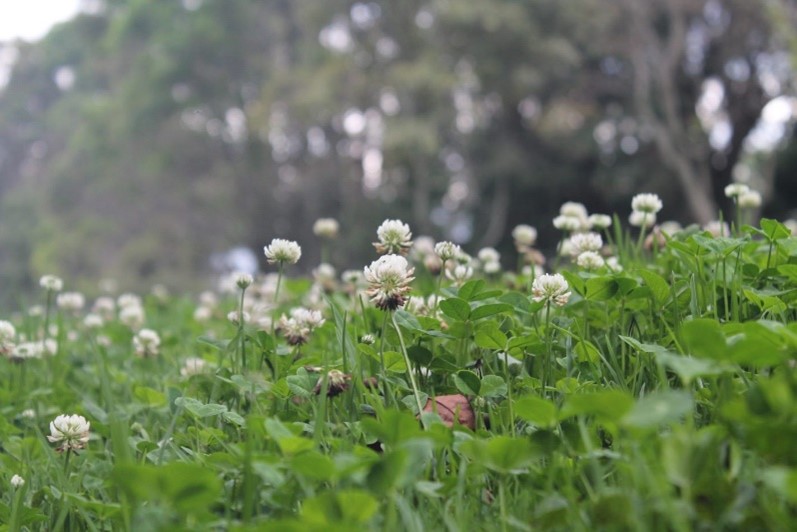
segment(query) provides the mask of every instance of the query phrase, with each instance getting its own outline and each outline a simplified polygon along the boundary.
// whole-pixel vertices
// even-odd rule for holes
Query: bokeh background
[[[364,2],[333,0],[91,0],[77,3],[78,13],[42,35],[13,33],[25,25],[8,2],[1,7],[0,67],[0,303],[13,306],[33,292],[41,273],[61,274],[72,288],[94,293],[101,278],[115,278],[121,289],[145,290],[159,282],[174,290],[204,288],[217,270],[231,266],[229,250],[249,247],[263,268],[262,247],[275,237],[295,239],[303,246],[302,268],[318,265],[320,249],[310,228],[317,217],[337,217],[343,230],[331,256],[337,267],[360,267],[372,260],[376,226],[387,217],[408,221],[415,234],[453,240],[472,251],[489,244],[511,255],[510,229],[519,222],[537,226],[543,248],[557,242],[551,220],[564,200],[581,201],[593,212],[628,214],[633,193],[656,192],[665,202],[659,218],[701,223],[732,213],[721,189],[736,179],[763,193],[762,215],[786,219],[797,206],[797,161],[795,80],[797,5],[793,0],[383,0]],[[59,21],[73,13],[58,13],[56,0],[42,3],[41,17]]]

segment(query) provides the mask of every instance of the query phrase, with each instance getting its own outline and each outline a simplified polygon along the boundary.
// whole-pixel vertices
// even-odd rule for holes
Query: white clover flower
[[[569,286],[567,282],[561,274],[544,274],[536,278],[532,284],[532,297],[535,302],[550,302],[558,306],[565,306],[572,292],[568,291]]]
[[[496,261],[489,261],[482,264],[482,269],[485,273],[490,275],[495,274],[501,271],[501,266],[500,262]]]
[[[500,253],[495,249],[491,247],[486,247],[481,249],[480,249],[477,255],[478,259],[483,263],[500,262]]]
[[[290,317],[283,314],[280,318],[277,325],[278,330],[283,334],[290,345],[300,345],[306,343],[312,330],[322,325],[325,321],[319,311],[310,310],[304,307],[300,307],[291,310]]]
[[[371,345],[375,343],[375,338],[373,334],[365,334],[361,337],[360,342],[364,344]]]
[[[62,279],[56,276],[52,275],[45,275],[40,278],[39,286],[48,291],[56,292],[60,292],[63,288],[63,283]]]
[[[268,262],[272,264],[277,263],[286,264],[296,264],[301,256],[301,248],[297,242],[284,239],[274,238],[270,245],[264,247],[264,252]]]
[[[585,220],[588,216],[588,212],[585,206],[581,203],[569,201],[561,205],[559,213],[564,216],[568,216]]]
[[[336,287],[337,273],[335,268],[330,264],[326,263],[322,263],[313,269],[312,273],[315,283],[321,287],[324,291],[329,292],[334,291]]]
[[[116,303],[113,298],[106,296],[98,297],[92,306],[92,312],[101,316],[105,319],[108,320],[112,319],[116,310]]]
[[[604,266],[605,262],[603,258],[597,252],[593,251],[585,251],[578,255],[576,261],[577,265],[588,270],[598,269]]]
[[[207,363],[204,359],[196,357],[190,357],[185,359],[184,363],[180,371],[181,376],[186,377],[201,374],[207,370]]]
[[[341,279],[343,283],[350,286],[354,288],[360,287],[364,282],[364,277],[362,271],[358,270],[345,270],[341,275]]]
[[[16,330],[10,322],[4,320],[0,320],[0,355],[9,355],[13,350],[16,339]]]
[[[72,311],[79,311],[85,306],[85,299],[82,293],[76,292],[65,292],[58,295],[56,299],[57,306],[63,310]]]
[[[435,240],[431,236],[422,235],[415,239],[409,253],[412,259],[419,262],[424,260],[424,258],[430,255],[434,255]]]
[[[213,308],[217,305],[218,301],[216,294],[210,291],[205,291],[200,294],[199,298],[200,304],[204,306]]]
[[[29,419],[33,419],[37,417],[36,416],[35,410],[29,408],[22,411],[20,415],[25,418]]]
[[[71,450],[78,450],[84,448],[89,440],[90,423],[82,416],[76,414],[72,415],[59,415],[50,424],[50,435],[46,438],[52,443],[60,443],[58,451]]]
[[[558,252],[559,256],[574,256],[578,254],[573,250],[575,250],[574,246],[572,242],[571,238],[564,238],[560,243]]]
[[[130,293],[124,293],[118,297],[117,302],[117,306],[122,309],[129,307],[142,307],[142,300],[138,295]]]
[[[320,238],[333,239],[338,237],[339,231],[339,225],[338,221],[332,218],[320,218],[313,224],[313,233]]]
[[[586,225],[581,219],[576,217],[563,215],[558,215],[553,220],[553,224],[556,229],[567,232],[574,232],[579,231]]]
[[[156,331],[149,329],[141,329],[133,338],[133,344],[136,355],[146,358],[156,356],[159,354],[159,348],[161,341],[160,337]]]
[[[788,219],[783,222],[783,223],[790,231],[792,236],[793,236],[797,235],[797,220],[793,219]]]
[[[521,275],[529,279],[533,274],[535,278],[540,276],[544,274],[545,272],[544,268],[541,265],[536,264],[532,265],[524,265],[521,271]]]
[[[383,254],[395,254],[406,255],[412,244],[412,234],[409,225],[404,223],[400,220],[393,220],[387,219],[377,229],[378,242],[373,243],[378,253]]]
[[[738,183],[733,183],[728,185],[724,189],[724,193],[726,197],[736,199],[750,191],[749,185]]]
[[[42,316],[44,313],[44,307],[41,305],[34,305],[28,308],[28,315],[34,317]]]
[[[629,219],[629,224],[635,227],[642,227],[649,228],[656,224],[656,214],[648,212],[638,211],[635,210],[630,214]]]
[[[612,222],[611,216],[604,214],[593,214],[588,217],[588,225],[590,229],[597,229],[599,230],[606,229],[611,226]]]
[[[251,322],[251,317],[249,313],[244,310],[242,314],[237,310],[233,310],[228,313],[227,316],[228,321],[236,326],[241,324],[241,316],[243,316],[243,323],[245,324]]]
[[[272,328],[273,321],[271,317],[267,315],[260,315],[253,320],[258,329],[265,331],[270,331]]]
[[[205,322],[209,321],[212,317],[213,313],[212,309],[202,305],[199,305],[194,311],[193,315],[193,319],[198,322]]]
[[[608,258],[605,262],[607,267],[613,272],[619,272],[623,271],[623,268],[619,261],[618,257],[613,256]]]
[[[457,264],[452,267],[446,269],[445,273],[446,277],[458,285],[462,284],[473,276],[473,268],[465,264]]]
[[[140,306],[130,305],[125,306],[120,306],[119,319],[123,324],[133,330],[137,330],[142,327],[145,319],[144,309]]]
[[[325,321],[320,311],[316,310],[312,310],[302,307],[291,309],[290,316],[310,328],[311,330],[321,326]]]
[[[102,327],[104,323],[103,319],[100,315],[93,313],[89,313],[84,317],[83,322],[84,326],[88,329],[94,329]]]
[[[51,338],[49,338],[42,341],[38,342],[38,348],[41,354],[44,355],[55,356],[58,350],[58,346],[57,341]]]
[[[254,280],[251,274],[243,272],[236,272],[234,275],[234,279],[236,286],[242,290],[244,290],[250,286],[251,286]]]
[[[422,296],[410,296],[406,298],[405,306],[405,310],[413,314],[420,315],[426,315],[429,313],[430,307],[427,303],[427,300]]]
[[[737,200],[739,208],[747,209],[751,209],[760,207],[762,203],[762,197],[759,191],[751,190],[738,196]]]
[[[662,209],[663,205],[661,200],[658,195],[650,193],[643,193],[635,195],[632,199],[632,211],[641,212],[652,214],[656,214]]]
[[[681,224],[676,221],[666,221],[659,225],[659,230],[664,234],[670,237],[683,230]]]
[[[525,224],[519,224],[513,228],[512,233],[511,233],[517,247],[530,247],[534,245],[537,239],[538,234],[535,227]]]
[[[97,344],[104,347],[110,347],[112,344],[111,338],[105,335],[97,335],[96,340]]]
[[[383,310],[394,310],[404,305],[407,295],[411,290],[410,284],[414,279],[414,268],[409,267],[407,260],[402,255],[388,254],[381,257],[364,268],[364,275],[368,286],[366,293],[377,307]]]
[[[569,238],[570,245],[569,252],[572,256],[577,256],[588,251],[595,252],[600,250],[603,246],[602,238],[598,233],[590,232],[585,233],[576,233]]]
[[[708,232],[715,237],[726,237],[730,235],[730,230],[728,224],[725,222],[721,222],[717,220],[709,222],[703,226],[703,229]]]
[[[435,254],[443,261],[447,261],[455,258],[461,253],[461,249],[459,245],[453,243],[448,241],[443,241],[435,244],[434,249]]]
[[[10,479],[10,483],[13,488],[18,488],[24,485],[25,481],[23,477],[19,476],[18,474],[14,474]]]
[[[150,291],[151,295],[155,297],[158,301],[162,302],[166,302],[168,299],[170,294],[168,289],[165,285],[161,284],[157,284],[152,287]]]
[[[10,353],[10,357],[12,361],[20,362],[28,359],[41,358],[43,353],[41,342],[22,342],[16,345],[15,345]]]

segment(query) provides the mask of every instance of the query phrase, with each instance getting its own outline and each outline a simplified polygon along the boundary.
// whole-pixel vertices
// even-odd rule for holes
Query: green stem
[[[407,372],[413,392],[418,410],[419,418],[423,411],[423,406],[421,403],[420,395],[414,376],[411,363],[409,359],[403,337],[399,327],[395,319],[395,313],[391,312],[391,319],[398,336],[403,357],[407,368]]]
[[[246,289],[242,287],[238,313],[238,329],[240,357],[241,364],[243,373],[246,373],[247,367],[246,353],[244,329],[244,302]]]

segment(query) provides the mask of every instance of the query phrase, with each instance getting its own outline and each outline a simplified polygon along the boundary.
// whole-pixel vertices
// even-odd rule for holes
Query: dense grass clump
[[[288,267],[300,253],[285,241],[270,245],[277,273],[260,278],[232,275],[220,294],[207,292],[197,301],[164,293],[97,298],[88,311],[83,297],[63,292],[58,278],[43,279],[43,305],[0,324],[2,489],[0,520],[11,530],[147,530],[258,529],[293,530],[662,529],[789,529],[797,516],[797,374],[797,240],[785,225],[770,219],[715,235],[696,227],[666,232],[653,225],[659,204],[647,197],[637,201],[636,234],[622,229],[617,219],[596,218],[592,233],[585,232],[587,213],[569,204],[556,224],[567,234],[544,271],[533,227],[517,229],[518,269],[503,272],[497,251],[484,249],[474,261],[451,243],[410,247],[409,227],[394,219],[375,247],[385,254],[362,273],[319,265],[312,280],[288,277]]]

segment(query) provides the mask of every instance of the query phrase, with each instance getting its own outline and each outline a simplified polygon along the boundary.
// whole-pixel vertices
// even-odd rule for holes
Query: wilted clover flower
[[[414,279],[413,275],[414,271],[403,256],[394,254],[389,254],[381,257],[364,268],[364,274],[368,287],[366,292],[376,306],[383,310],[394,310],[404,305],[407,295],[411,290],[410,284]]]
[[[63,288],[63,283],[62,279],[56,276],[52,275],[45,275],[40,278],[40,286],[46,290],[54,292],[60,292]]]
[[[378,253],[383,254],[395,254],[406,255],[412,244],[412,234],[409,225],[404,223],[400,220],[393,220],[387,219],[377,229],[378,242],[373,243]]]
[[[71,311],[79,311],[85,306],[85,299],[82,293],[76,292],[65,292],[58,295],[56,301],[58,307],[64,310]]]
[[[572,256],[578,256],[583,253],[588,251],[595,252],[599,251],[603,246],[602,238],[599,234],[592,232],[588,232],[586,233],[576,233],[569,238],[570,245],[569,252]]]
[[[593,214],[588,217],[588,226],[592,229],[597,229],[599,230],[606,229],[611,226],[612,222],[612,218],[608,215],[604,214]]]
[[[157,332],[150,329],[141,329],[133,338],[133,344],[136,355],[145,358],[155,356],[159,354],[159,348],[161,340]]]
[[[460,246],[448,241],[444,241],[435,244],[434,249],[435,254],[444,262],[453,259],[457,257],[461,251]]]
[[[737,200],[739,208],[756,208],[760,207],[762,202],[762,198],[760,193],[754,190],[751,190],[738,196]]]
[[[59,415],[50,424],[50,435],[46,438],[52,443],[60,443],[57,451],[72,450],[78,450],[85,447],[89,439],[90,423],[82,416],[76,414],[72,415]]]
[[[316,220],[313,226],[313,233],[320,238],[332,239],[337,238],[339,231],[339,225],[338,221],[332,218],[321,218]]]
[[[285,264],[293,264],[297,263],[301,256],[301,248],[297,242],[284,239],[274,238],[270,245],[264,247],[264,252],[268,262],[272,264],[276,263]]]
[[[746,193],[750,191],[749,186],[744,184],[738,183],[728,184],[724,189],[724,193],[726,197],[736,199]]]
[[[515,244],[518,249],[524,249],[532,246],[535,244],[538,234],[535,227],[525,224],[519,224],[513,228],[512,233],[511,233],[514,240]]]
[[[558,306],[562,306],[566,304],[571,294],[568,290],[569,286],[567,282],[561,274],[544,274],[536,278],[532,284],[532,297],[535,302],[550,302]]]
[[[636,227],[643,227],[648,228],[653,226],[656,222],[656,214],[648,212],[643,211],[639,211],[633,210],[629,217],[629,224]]]
[[[10,483],[13,488],[18,488],[24,485],[26,483],[25,482],[24,478],[17,474],[14,474],[10,480]]]
[[[351,379],[351,375],[346,374],[338,370],[330,370],[327,375],[328,382],[327,385],[327,397],[333,397],[348,389],[348,384]],[[318,379],[318,380],[312,392],[317,395],[321,393],[323,386],[323,376]]]
[[[576,261],[577,265],[588,270],[592,270],[600,268],[604,266],[605,261],[597,252],[593,251],[585,251],[578,255]]]
[[[661,200],[658,195],[650,193],[643,193],[635,195],[632,199],[632,210],[636,212],[640,212],[652,214],[656,214],[662,209],[663,205]]]

